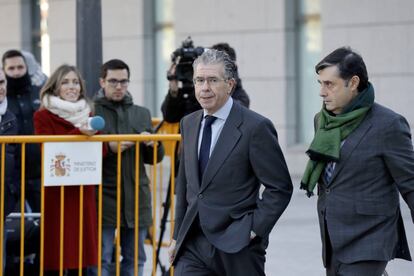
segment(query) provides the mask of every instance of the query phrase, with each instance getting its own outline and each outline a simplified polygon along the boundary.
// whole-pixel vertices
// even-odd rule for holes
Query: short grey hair
[[[228,54],[223,51],[221,51],[213,49],[208,49],[204,51],[202,55],[201,55],[195,60],[193,64],[193,69],[195,73],[197,66],[201,63],[205,65],[222,63],[224,66],[224,78],[229,79],[235,79],[237,75],[237,68],[234,61],[232,60]]]

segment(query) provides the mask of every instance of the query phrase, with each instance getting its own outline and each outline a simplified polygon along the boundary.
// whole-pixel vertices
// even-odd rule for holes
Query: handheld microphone
[[[102,130],[105,126],[105,120],[100,116],[96,116],[88,118],[88,129],[93,130]]]

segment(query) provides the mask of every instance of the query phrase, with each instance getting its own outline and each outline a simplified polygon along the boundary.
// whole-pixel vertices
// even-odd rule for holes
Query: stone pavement
[[[304,193],[297,188],[298,179],[294,181],[295,190],[290,203],[287,209],[280,219],[271,233],[269,246],[267,251],[266,272],[266,276],[324,276],[324,271],[321,258],[321,245],[316,210],[316,197],[307,198]],[[414,263],[401,260],[393,260],[388,264],[387,269],[390,276],[414,276]],[[412,254],[414,257],[414,226],[409,212],[406,203],[401,201],[403,216],[406,228],[407,236]],[[148,261],[145,268],[145,276],[151,275],[152,262],[151,257],[151,248],[147,246]],[[163,249],[161,256],[162,263],[166,264],[167,249]],[[158,271],[157,275],[161,275]]]

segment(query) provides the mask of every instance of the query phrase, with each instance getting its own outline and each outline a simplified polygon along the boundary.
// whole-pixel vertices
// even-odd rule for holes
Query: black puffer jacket
[[[8,109],[16,116],[18,131],[18,135],[34,135],[33,114],[39,108],[40,104],[39,96],[40,88],[31,84],[30,76],[27,74],[20,78],[11,78],[7,76],[7,91]],[[40,179],[41,171],[41,163],[40,146],[37,144],[28,144],[26,146],[26,180]]]
[[[5,200],[4,213],[5,217],[6,215],[13,211],[16,202],[18,198],[18,181],[17,176],[18,174],[16,166],[17,165],[16,144],[6,144],[5,163],[5,194],[4,198]],[[5,114],[1,116],[0,129],[0,135],[16,135],[18,130],[16,118],[8,109]],[[0,146],[0,157],[2,152],[2,148]],[[1,174],[1,165],[0,167],[0,176]]]

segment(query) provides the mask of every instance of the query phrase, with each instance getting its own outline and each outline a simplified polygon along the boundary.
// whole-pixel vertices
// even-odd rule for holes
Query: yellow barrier
[[[4,213],[5,157],[5,145],[9,143],[20,144],[22,149],[21,168],[21,212],[20,225],[21,229],[20,236],[20,275],[24,275],[24,228],[25,216],[24,212],[25,196],[25,147],[26,143],[64,142],[86,142],[135,141],[136,152],[135,161],[135,177],[136,181],[135,186],[135,196],[138,200],[135,203],[135,225],[138,225],[139,207],[139,171],[138,166],[140,142],[147,141],[157,141],[172,145],[169,152],[170,157],[171,191],[170,189],[171,206],[174,206],[175,150],[175,145],[180,139],[180,135],[176,134],[158,134],[140,135],[126,134],[124,135],[98,135],[94,136],[72,135],[59,135],[11,136],[0,136],[0,141],[2,150],[1,159],[1,193],[0,222],[0,276],[3,276],[3,259]],[[116,276],[120,275],[120,213],[121,199],[120,195],[121,183],[120,171],[121,167],[121,156],[120,143],[118,143],[117,190],[117,223],[116,227],[117,231],[116,240]],[[152,169],[152,176],[153,223],[152,230],[153,264],[152,275],[156,276],[156,268],[155,255],[157,242],[155,238],[156,231],[157,181],[157,169]],[[44,213],[44,188],[43,163],[44,153],[42,149],[41,204],[40,235],[40,265],[39,274],[43,276],[44,270],[44,219],[41,218]],[[102,185],[98,186],[98,208],[97,212],[98,216],[98,275],[101,275],[102,237]],[[60,212],[60,275],[63,275],[63,264],[64,212],[64,186],[61,186],[60,191],[61,195]],[[82,275],[83,217],[82,209],[83,199],[83,186],[80,186],[79,241],[79,259],[78,261],[79,275]],[[138,227],[135,227],[134,258],[134,266],[135,276],[138,272]],[[153,168],[157,167],[157,143],[155,143],[153,152],[154,156]],[[173,228],[174,208],[170,208],[171,232]],[[178,132],[178,124],[175,124],[176,129]]]

